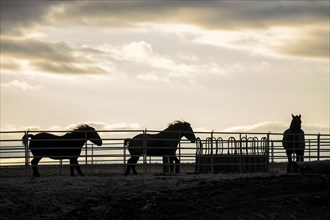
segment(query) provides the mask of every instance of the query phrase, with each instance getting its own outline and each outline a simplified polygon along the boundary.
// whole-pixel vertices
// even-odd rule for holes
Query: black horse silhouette
[[[140,134],[136,136],[131,139],[126,139],[124,142],[124,146],[127,146],[131,156],[127,163],[127,167],[125,175],[128,175],[132,169],[134,174],[137,174],[135,167],[138,160],[141,155],[152,156],[158,156],[169,157],[170,163],[173,164],[173,159],[176,164],[176,172],[179,173],[179,166],[180,162],[176,155],[177,146],[180,141],[182,137],[185,137],[193,143],[195,142],[196,138],[192,129],[189,123],[180,121],[176,121],[171,124],[164,130],[156,134]],[[173,166],[170,166],[172,173],[173,171]]]
[[[296,153],[296,161],[302,161],[304,160],[304,156],[305,142],[304,132],[301,128],[301,115],[296,115],[295,117],[292,113],[292,120],[290,126],[291,127],[284,132],[283,137],[282,143],[284,148],[285,148],[289,163],[293,161],[292,160],[291,154]]]
[[[29,147],[34,157],[31,162],[32,167],[33,171],[33,176],[38,177],[40,176],[37,167],[39,161],[44,157],[48,157],[52,159],[70,159],[70,175],[74,177],[74,169],[75,167],[79,175],[83,176],[77,159],[80,155],[81,150],[86,141],[89,140],[96,145],[101,146],[102,144],[102,140],[94,128],[84,124],[79,126],[71,132],[67,133],[63,136],[59,136],[47,133],[39,133],[35,135],[29,134],[24,135],[22,139],[24,145]],[[31,137],[29,146],[28,144],[28,140]]]

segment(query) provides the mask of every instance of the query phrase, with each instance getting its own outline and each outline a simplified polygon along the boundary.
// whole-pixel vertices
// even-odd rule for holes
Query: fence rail
[[[282,143],[283,133],[262,133],[218,132],[213,131],[209,132],[194,132],[198,140],[195,144],[183,138],[179,143],[176,155],[181,162],[182,167],[181,172],[196,172],[198,167],[213,164],[209,171],[214,173],[214,166],[223,165],[230,162],[215,158],[223,158],[227,155],[240,155],[240,160],[233,163],[240,165],[244,164],[252,166],[258,164],[262,164],[267,165],[267,170],[272,171],[278,169],[278,164],[288,161]],[[89,142],[84,145],[78,160],[87,174],[95,172],[102,167],[111,167],[108,172],[114,172],[123,173],[125,169],[127,161],[130,157],[129,151],[124,145],[124,140],[133,137],[138,134],[145,133],[155,134],[161,131],[155,130],[101,130],[97,131],[101,137],[103,142],[103,146],[97,146]],[[0,173],[6,171],[7,173],[16,168],[23,170],[21,174],[25,175],[30,172],[31,167],[30,163],[33,157],[29,149],[22,144],[22,138],[26,132],[24,131],[0,131]],[[330,134],[305,134],[305,161],[324,160],[330,159]],[[145,155],[140,157],[137,169],[139,173],[162,172],[163,160],[162,156],[156,157],[152,157]],[[69,160],[52,160],[44,157],[39,163],[40,167],[49,167],[57,169],[60,174],[62,171],[62,167],[69,164]],[[246,159],[251,155],[267,156],[263,161]],[[68,131],[43,131],[59,135],[62,135]],[[201,155],[210,159],[210,161],[196,159]],[[41,132],[39,131],[29,131],[30,134],[35,134]],[[235,171],[239,172],[246,171],[248,168]]]

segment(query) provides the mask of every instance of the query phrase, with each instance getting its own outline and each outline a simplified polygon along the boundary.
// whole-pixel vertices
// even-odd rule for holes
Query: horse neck
[[[166,136],[174,139],[178,138],[178,133],[180,136],[179,135],[180,140],[183,136],[183,135],[182,131],[177,130],[170,127],[168,128],[167,128],[161,132],[159,134],[161,133]]]
[[[301,126],[293,124],[294,123],[291,123],[290,128],[291,132],[299,132],[301,130]]]
[[[77,139],[77,141],[86,142],[86,134],[84,132],[78,131],[74,131],[72,132],[66,133],[64,136],[65,138],[70,139]]]

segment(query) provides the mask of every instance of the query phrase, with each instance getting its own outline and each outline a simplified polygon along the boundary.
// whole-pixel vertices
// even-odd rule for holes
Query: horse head
[[[301,115],[296,115],[296,116],[292,114],[292,120],[290,125],[290,129],[293,131],[299,131],[301,128]]]
[[[97,146],[101,146],[102,144],[102,140],[98,133],[97,132],[94,128],[89,126],[89,125],[84,124],[84,125],[79,126],[76,130],[78,130],[85,131],[87,136],[86,139],[91,141],[93,143],[97,145]]]
[[[169,126],[177,127],[173,129],[181,132],[179,133],[183,136],[181,137],[186,137],[187,139],[193,143],[195,143],[196,139],[195,135],[192,128],[191,127],[190,123],[182,121],[176,121]]]
[[[190,141],[192,142],[190,143],[195,143],[196,139],[195,135],[193,131],[193,129],[192,129],[190,124],[186,122],[184,122],[184,129],[185,133],[183,135]]]

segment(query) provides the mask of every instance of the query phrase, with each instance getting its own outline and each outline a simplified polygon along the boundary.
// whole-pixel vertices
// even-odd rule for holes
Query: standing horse
[[[292,160],[291,154],[296,153],[296,160],[301,162],[304,160],[304,156],[305,142],[304,132],[301,128],[301,115],[296,115],[295,117],[292,113],[292,120],[290,126],[291,127],[284,132],[283,137],[282,143],[284,148],[285,148],[289,163],[293,161]]]
[[[124,146],[127,146],[130,153],[131,157],[127,162],[127,167],[125,175],[128,175],[132,169],[134,174],[137,174],[135,167],[138,160],[141,155],[150,156],[158,156],[169,157],[171,164],[175,161],[176,165],[176,173],[180,172],[179,171],[179,165],[180,161],[175,155],[177,148],[177,146],[180,141],[182,137],[185,137],[193,143],[195,142],[196,138],[192,129],[189,123],[180,121],[176,121],[171,124],[164,130],[156,134],[140,134],[136,136],[131,139],[126,139],[124,142]],[[171,171],[173,171],[173,167],[171,166]]]
[[[39,133],[35,135],[29,134],[24,135],[22,139],[24,145],[29,147],[34,157],[31,163],[33,171],[33,176],[38,177],[40,176],[37,167],[39,161],[44,157],[48,157],[52,159],[70,159],[70,175],[74,177],[74,169],[75,167],[79,175],[83,176],[77,159],[80,156],[81,150],[86,141],[89,140],[96,145],[101,146],[102,144],[102,140],[94,128],[87,125],[80,125],[75,129],[71,132],[67,133],[62,136],[57,136],[52,134],[46,133]],[[30,137],[30,144],[28,144],[28,140]]]

